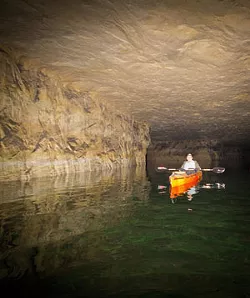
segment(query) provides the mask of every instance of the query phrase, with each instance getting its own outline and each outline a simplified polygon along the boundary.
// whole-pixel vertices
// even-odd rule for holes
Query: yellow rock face
[[[98,98],[92,96],[90,92],[82,92],[68,86],[63,86],[59,78],[51,75],[44,69],[26,68],[7,51],[3,49],[0,55],[1,82],[0,95],[0,147],[1,167],[0,180],[11,179],[29,179],[35,176],[55,175],[77,171],[95,170],[103,168],[112,168],[116,165],[125,164],[137,164],[144,163],[146,151],[149,143],[149,129],[146,124],[135,122],[132,117],[119,114],[105,104]]]

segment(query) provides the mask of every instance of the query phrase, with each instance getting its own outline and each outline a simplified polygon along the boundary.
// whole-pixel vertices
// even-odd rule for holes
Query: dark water
[[[227,171],[221,175],[206,173],[191,200],[185,195],[176,198],[173,203],[169,196],[168,174],[160,174],[153,171],[147,177],[144,169],[138,169],[115,174],[83,175],[35,180],[28,183],[9,183],[1,184],[0,201],[0,282],[2,294],[6,291],[8,295],[14,294],[18,297],[240,297],[250,297],[250,176],[248,172],[236,171]],[[159,190],[158,185],[167,187]],[[209,183],[210,188],[202,188]],[[218,189],[218,185],[225,186]]]

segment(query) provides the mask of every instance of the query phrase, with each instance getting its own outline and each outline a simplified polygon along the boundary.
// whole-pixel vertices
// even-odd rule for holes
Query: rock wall
[[[90,171],[104,169],[111,169],[122,164],[141,164],[145,162],[146,151],[150,141],[149,136],[149,129],[147,124],[135,122],[132,117],[118,113],[102,101],[92,92],[78,90],[70,85],[62,84],[60,77],[51,70],[35,64],[23,57],[17,58],[11,50],[0,47],[0,170],[0,180],[30,179],[32,177],[63,174],[73,172]]]
[[[202,168],[208,168],[218,166],[222,166],[228,168],[238,168],[247,167],[249,164],[249,160],[247,160],[247,154],[242,147],[235,144],[223,143],[217,140],[183,140],[181,141],[158,142],[151,145],[148,150],[147,158],[147,162],[150,167],[154,169],[158,166],[164,166],[172,168],[179,168],[182,164],[185,159],[188,153],[192,153],[195,160],[197,160]]]
[[[193,153],[194,159],[198,161],[202,167],[209,167],[213,164],[217,164],[219,159],[219,154],[216,149],[217,141],[204,141],[200,140],[196,141],[182,140],[184,141],[179,141],[159,142],[152,144],[149,148],[147,157],[148,163],[152,165],[154,168],[161,165],[168,167],[180,167],[188,153]]]

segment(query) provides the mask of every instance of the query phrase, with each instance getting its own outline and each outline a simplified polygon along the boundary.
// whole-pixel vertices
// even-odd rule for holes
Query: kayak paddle
[[[222,173],[226,170],[225,169],[224,167],[216,167],[212,168],[204,168],[200,170],[205,171],[211,171],[215,173]],[[157,171],[159,172],[168,171],[179,171],[179,169],[175,168],[167,168],[162,166],[158,166],[160,167],[157,167]]]

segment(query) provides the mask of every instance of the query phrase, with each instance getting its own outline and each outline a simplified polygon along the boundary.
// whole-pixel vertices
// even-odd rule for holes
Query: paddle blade
[[[173,171],[178,171],[178,169],[174,168],[167,168],[162,166],[158,166],[160,167],[157,167],[156,171],[158,172]]]
[[[167,168],[162,166],[157,167],[158,170],[167,170]]]
[[[215,173],[219,173],[217,174],[222,173],[225,171],[225,168],[221,167],[215,167],[213,168],[209,169],[211,168],[203,168],[202,171],[210,171]]]
[[[166,167],[160,166],[156,168],[156,171],[159,172],[166,172],[168,169]]]
[[[215,167],[214,169],[213,167],[213,172],[215,173],[219,173],[217,174],[222,173],[225,171],[225,168],[221,167]]]

